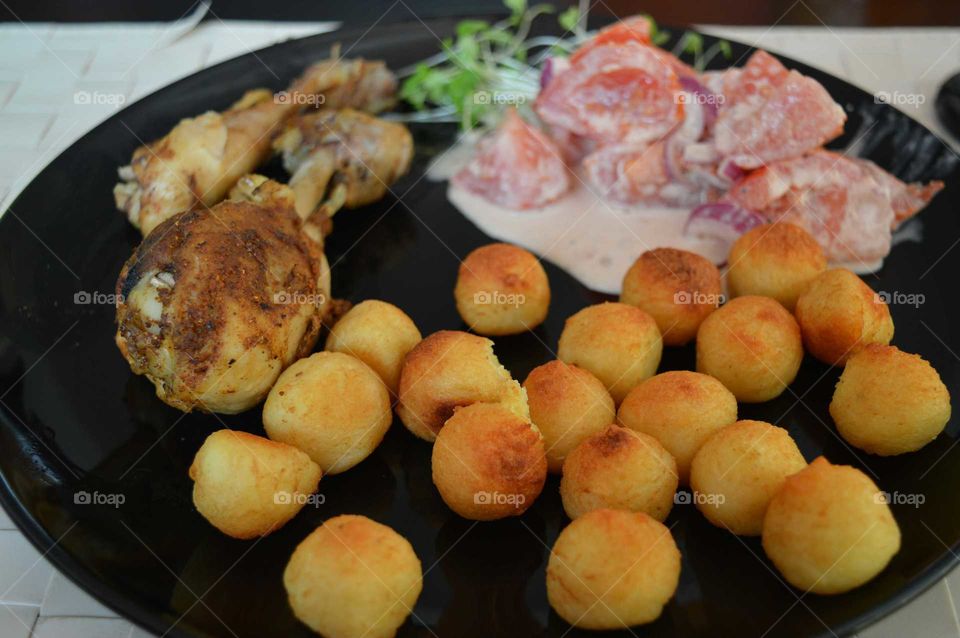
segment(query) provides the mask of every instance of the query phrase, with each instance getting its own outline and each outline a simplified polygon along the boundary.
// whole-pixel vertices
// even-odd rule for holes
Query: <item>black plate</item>
[[[187,468],[205,435],[224,426],[260,433],[260,409],[233,418],[181,413],[160,403],[146,379],[132,375],[113,343],[113,308],[107,303],[75,304],[78,292],[110,294],[119,270],[140,237],[113,207],[111,192],[117,170],[140,142],[162,136],[182,117],[227,106],[245,89],[263,85],[279,88],[339,40],[350,55],[383,58],[395,69],[434,53],[453,23],[440,21],[427,25],[417,22],[288,42],[207,69],[130,106],[82,138],[47,167],[16,200],[0,223],[0,377],[3,389],[0,434],[1,500],[15,522],[57,567],[107,605],[153,631],[178,636],[309,636],[287,608],[280,574],[295,544],[326,518],[344,512],[364,514],[394,527],[411,541],[427,570],[422,595],[401,636],[565,636],[569,628],[546,605],[544,570],[549,548],[565,523],[555,476],[523,519],[473,525],[446,509],[430,481],[430,448],[396,423],[382,446],[355,470],[320,482],[326,504],[307,509],[280,531],[258,542],[236,542],[215,531],[192,509]],[[894,504],[903,535],[903,548],[877,580],[838,597],[802,596],[778,580],[756,539],[740,539],[711,526],[689,505],[677,505],[669,519],[684,558],[679,592],[656,623],[637,631],[644,636],[798,636],[848,634],[882,617],[943,576],[954,563],[950,550],[960,544],[960,452],[955,447],[957,424],[919,453],[884,460],[851,452],[837,436],[826,410],[838,372],[807,359],[791,391],[765,405],[741,406],[741,416],[772,421],[787,427],[808,459],[824,453],[831,461],[865,467],[885,491],[924,497],[923,505]],[[879,291],[924,296],[921,305],[893,304],[897,346],[931,360],[955,395],[960,397],[960,347],[952,331],[960,324],[955,278],[960,265],[960,250],[951,250],[958,235],[957,162],[940,141],[914,121],[857,88],[801,64],[786,62],[821,81],[851,117],[841,147],[860,136],[861,152],[905,179],[946,179],[947,187],[919,217],[924,241],[896,246],[882,271],[867,280]],[[425,333],[461,326],[451,295],[459,258],[489,240],[445,201],[445,186],[420,179],[426,162],[454,139],[452,127],[415,127],[417,154],[414,171],[393,189],[403,196],[339,216],[329,246],[336,295],[353,300],[381,297],[403,307]],[[497,353],[518,379],[551,357],[565,317],[601,298],[548,264],[555,298],[548,321],[533,334],[497,340]],[[662,369],[691,368],[692,347],[667,351]],[[81,494],[123,494],[123,505],[77,503]],[[749,51],[734,45],[735,59]]]

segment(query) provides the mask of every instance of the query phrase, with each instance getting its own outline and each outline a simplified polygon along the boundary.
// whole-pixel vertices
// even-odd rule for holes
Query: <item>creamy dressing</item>
[[[690,210],[686,208],[640,206],[627,207],[607,201],[587,188],[580,179],[575,179],[576,188],[548,206],[522,211],[503,208],[451,183],[447,192],[448,199],[477,227],[492,238],[521,246],[560,266],[589,289],[610,294],[620,294],[623,276],[641,253],[654,248],[673,247],[700,254],[719,266],[725,263],[729,250],[729,243],[720,239],[687,236],[684,230]],[[472,156],[473,144],[462,142],[437,158],[427,171],[428,180],[439,181],[449,180]],[[835,264],[862,274],[877,270],[883,265],[881,260],[875,263]]]

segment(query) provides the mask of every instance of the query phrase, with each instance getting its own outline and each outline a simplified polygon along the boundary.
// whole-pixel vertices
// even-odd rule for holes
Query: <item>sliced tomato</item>
[[[680,83],[667,54],[653,47],[630,41],[619,45],[605,44],[590,48],[566,71],[554,79],[541,91],[536,103],[537,112],[545,122],[600,143],[644,144],[663,137],[682,121],[683,116]]]
[[[454,183],[494,203],[508,208],[521,210],[544,206],[567,192],[570,187],[570,177],[559,148],[545,134],[523,120],[515,110],[511,109],[506,115],[500,126],[481,142],[474,157],[454,178]]]
[[[725,200],[756,212],[772,221],[788,221],[802,226],[816,238],[832,261],[867,265],[887,255],[891,244],[891,229],[923,207],[942,186],[938,181],[927,184],[906,184],[867,160],[854,158],[820,149],[802,157],[774,163],[751,173],[735,184],[725,196]]]
[[[729,75],[724,82],[724,100],[719,110],[714,129],[718,151],[741,168],[754,169],[768,163],[800,156],[821,146],[841,133],[846,119],[844,111],[818,82],[795,71],[789,71],[774,57],[762,51],[756,51],[744,68]]]
[[[594,37],[579,48],[571,57],[571,62],[575,62],[592,49],[599,46],[610,44],[618,45],[628,42],[636,42],[647,45],[651,44],[651,25],[649,19],[644,16],[632,16],[605,28],[598,32]]]

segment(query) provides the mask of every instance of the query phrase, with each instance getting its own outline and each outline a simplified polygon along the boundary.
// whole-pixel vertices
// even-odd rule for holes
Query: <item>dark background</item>
[[[702,23],[756,25],[905,26],[944,26],[960,24],[960,2],[953,0],[727,0],[711,2],[695,0],[593,0],[591,13],[623,16],[638,13],[649,13],[663,23],[678,25]],[[386,23],[414,19],[411,11],[423,19],[440,16],[497,13],[503,8],[499,0],[342,0],[214,0],[212,10],[215,15],[207,18],[294,21],[336,20],[356,24],[372,23],[382,17]],[[197,0],[0,0],[0,20],[93,22],[102,21],[163,21],[175,19],[191,11]],[[557,0],[553,4],[568,5],[570,0]]]

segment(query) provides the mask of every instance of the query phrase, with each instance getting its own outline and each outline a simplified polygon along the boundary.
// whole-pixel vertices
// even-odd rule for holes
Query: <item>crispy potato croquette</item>
[[[707,375],[689,371],[670,371],[655,376],[643,382],[631,391],[620,406],[617,417],[620,424],[633,430],[650,435],[657,439],[676,460],[680,483],[687,484],[690,464],[695,454],[706,439],[717,430],[735,422],[737,418],[737,402],[733,394],[716,379]]]
[[[834,465],[821,456],[804,469],[788,478],[769,504],[763,523],[762,542],[766,554],[789,583],[800,589],[820,594],[834,594],[846,592],[867,582],[881,572],[900,548],[900,531],[883,494],[870,478],[858,469],[848,466]]]
[[[848,358],[871,343],[889,344],[893,337],[894,327],[886,302],[855,274],[847,269],[830,269],[813,280],[798,300],[796,308],[796,317],[802,331],[804,347],[816,358],[831,365],[844,365]]]
[[[560,491],[564,508],[570,518],[575,519],[590,511],[607,508],[643,512],[660,521],[664,520],[672,507],[678,484],[676,461],[654,437],[612,424],[603,431],[589,437],[573,450],[566,460],[560,486]]]
[[[568,454],[587,437],[604,429],[615,420],[615,405],[605,386],[588,371],[555,359],[532,370],[522,385],[526,391],[532,420],[543,436],[549,472],[559,473]]]
[[[632,388],[655,373],[662,354],[662,339],[655,320],[647,313],[631,305],[607,302],[597,305],[586,307],[567,319],[559,340],[558,357],[562,361],[582,367],[597,377],[607,388],[616,403],[620,403]]]
[[[457,310],[464,321],[471,329],[480,334],[494,336],[517,334],[533,329],[542,323],[547,315],[550,302],[550,288],[546,273],[537,258],[527,250],[510,244],[494,243],[473,250],[460,265],[454,293]]]
[[[654,622],[661,614],[664,606],[673,596],[678,586],[681,564],[680,553],[668,528],[647,514],[620,510],[600,509],[582,515],[561,531],[552,549],[547,568],[547,594],[549,603],[561,618],[579,628],[595,630],[616,629]]]
[[[485,521],[520,515],[529,508],[540,494],[546,478],[547,466],[542,437],[534,425],[499,405],[487,403],[477,403],[467,407],[459,408],[439,432],[432,452],[432,478],[443,500],[452,510],[464,518]]]
[[[811,281],[827,269],[827,260],[818,242],[804,229],[794,224],[779,222],[756,227],[739,237],[731,248],[728,260],[727,281],[731,297],[754,295],[774,298],[793,313],[797,300]]]
[[[321,474],[321,468],[297,448],[243,432],[226,429],[210,434],[197,453],[189,470],[189,476],[194,481],[193,504],[204,518],[223,533],[238,539],[250,539],[268,534],[281,527],[298,513],[306,502],[306,498],[317,490]]]
[[[708,438],[693,459],[690,476],[690,485],[696,496],[695,504],[708,520],[716,526],[726,528],[735,534],[755,536],[761,534],[764,515],[770,500],[783,484],[787,477],[803,469],[807,462],[786,430],[764,422],[744,420],[719,430]]]
[[[795,378],[803,357],[803,350],[800,330],[794,318],[782,305],[769,297],[746,296],[733,299],[706,319],[698,332],[696,348],[696,371],[714,376],[729,389],[740,402],[750,403],[767,401],[780,395]]]
[[[273,440],[290,444],[305,452],[328,474],[337,474],[354,466],[370,455],[379,444],[392,422],[391,403],[388,391],[379,376],[368,366],[358,359],[346,354],[334,352],[320,352],[294,363],[280,377],[268,396],[263,412],[263,423],[268,436]]]
[[[722,297],[721,275],[716,266],[706,258],[691,252],[673,248],[656,248],[642,254],[627,272],[623,280],[620,302],[641,308],[653,317],[661,333],[664,345],[675,346],[683,345],[694,339],[701,322],[718,307]]]
[[[886,456],[916,451],[935,439],[944,429],[951,416],[950,394],[935,369],[918,355],[906,353],[893,346],[871,344],[849,358],[837,384],[829,410],[841,434],[849,443],[870,453]]]
[[[377,300],[366,300],[353,307],[335,323],[327,338],[325,350],[346,353],[361,360],[377,373],[393,395],[397,393],[401,368],[406,355],[422,338],[414,322],[401,310],[392,304]]]
[[[392,638],[411,613],[422,590],[422,566],[411,545],[405,538],[389,527],[358,515],[341,515],[327,520],[296,547],[284,571],[283,581],[291,608],[298,619],[324,638]]]
[[[499,403],[524,420],[530,419],[526,393],[520,385],[500,363],[493,351],[493,342],[488,339],[460,331],[440,331],[427,337],[411,350],[406,358],[401,372],[397,412],[403,423],[413,434],[427,441],[433,441],[444,424],[452,415],[455,408],[469,405],[478,402]]]

